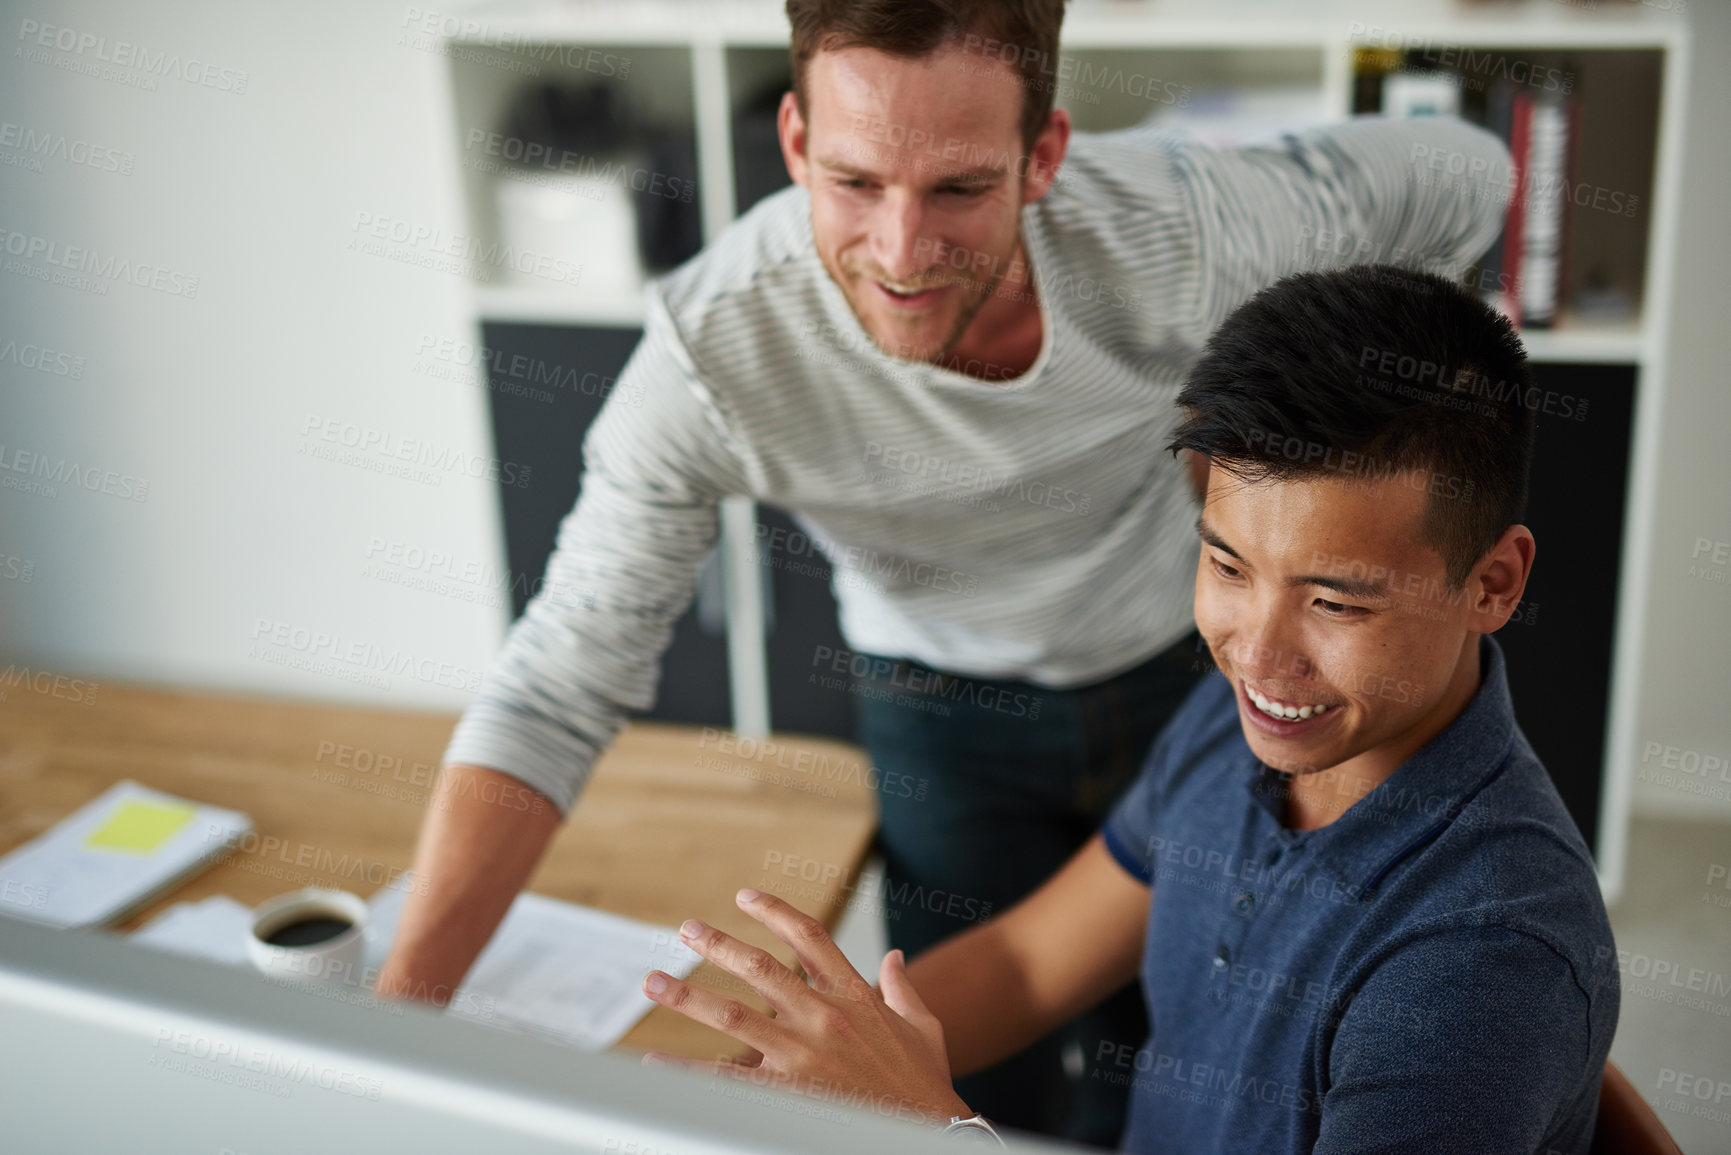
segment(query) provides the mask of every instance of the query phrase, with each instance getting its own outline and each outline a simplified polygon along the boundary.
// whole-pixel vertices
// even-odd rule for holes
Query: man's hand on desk
[[[682,941],[706,959],[744,981],[770,1004],[774,1017],[654,970],[645,977],[643,991],[649,998],[755,1048],[758,1057],[748,1062],[701,1062],[652,1053],[643,1059],[761,1083],[766,1072],[773,1086],[825,1098],[870,1095],[878,1112],[935,1125],[973,1113],[953,1091],[941,1024],[926,1008],[907,976],[901,951],[885,956],[876,989],[855,971],[819,922],[772,896],[742,889],[737,898],[740,907],[794,949],[811,985],[768,953],[692,920],[681,928]]]
[[[562,819],[552,802],[514,777],[493,769],[459,764],[444,765],[422,828],[413,865],[414,887],[407,896],[391,950],[374,988],[380,996],[446,1005],[532,873]]]

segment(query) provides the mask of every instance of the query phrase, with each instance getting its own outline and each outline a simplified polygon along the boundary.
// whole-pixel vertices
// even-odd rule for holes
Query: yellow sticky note
[[[153,853],[190,821],[196,810],[195,806],[130,800],[124,803],[96,830],[86,838],[85,846],[143,853]]]

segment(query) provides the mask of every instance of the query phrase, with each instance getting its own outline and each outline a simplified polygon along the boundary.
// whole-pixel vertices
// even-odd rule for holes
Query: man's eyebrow
[[[1005,177],[1006,169],[1002,166],[989,165],[957,171],[938,177],[935,184],[978,184],[995,183]],[[819,167],[851,177],[872,180],[878,179],[876,174],[839,158],[816,156],[814,160]]]
[[[1342,576],[1322,575],[1304,575],[1288,579],[1287,586],[1314,585],[1340,593],[1346,596],[1363,600],[1387,600],[1387,581]],[[1245,559],[1205,523],[1200,513],[1196,523],[1197,532],[1204,542],[1240,561]]]
[[[1387,599],[1386,581],[1380,580],[1373,581],[1368,579],[1322,575],[1307,575],[1289,579],[1289,586],[1316,585],[1356,599],[1382,601]]]
[[[1204,522],[1203,515],[1199,514],[1196,523],[1196,530],[1203,541],[1213,547],[1220,550],[1238,560],[1244,560],[1241,555],[1228,544]]]
[[[938,183],[948,184],[993,183],[1003,178],[1008,170],[1003,166],[992,166],[988,165],[968,169],[958,170],[938,177]]]

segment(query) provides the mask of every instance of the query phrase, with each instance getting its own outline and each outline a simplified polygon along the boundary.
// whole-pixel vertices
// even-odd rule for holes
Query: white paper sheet
[[[128,941],[180,954],[205,958],[234,965],[250,965],[246,941],[252,923],[253,911],[238,901],[224,895],[214,895],[196,903],[178,903],[165,910],[148,924],[128,937]]]
[[[526,893],[520,894],[446,1009],[448,1014],[591,1051],[601,1051],[614,1044],[655,1004],[641,993],[642,977],[653,968],[683,979],[703,960],[680,942],[675,928],[661,927],[590,908]],[[395,888],[380,891],[372,900],[374,932],[368,944],[368,959],[375,967],[387,951],[406,894]]]
[[[679,941],[677,930],[527,893],[520,894],[446,1009],[447,1014],[590,1051],[606,1050],[655,1005],[641,993],[641,978],[653,968],[683,979],[703,960]],[[196,903],[177,903],[129,938],[140,945],[250,967],[246,946],[253,910],[220,894]],[[405,874],[369,899],[370,917],[360,974],[370,984],[388,954],[412,875]]]

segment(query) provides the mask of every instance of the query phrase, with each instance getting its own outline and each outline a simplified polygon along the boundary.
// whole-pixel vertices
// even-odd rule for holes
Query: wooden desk
[[[224,893],[248,905],[305,885],[333,886],[367,897],[411,865],[414,842],[455,717],[184,693],[104,683],[88,705],[34,690],[20,680],[0,703],[0,854],[32,839],[122,778],[201,802],[246,811],[259,838],[115,926],[130,933],[172,903]],[[627,726],[596,772],[528,885],[531,891],[671,927],[694,916],[794,963],[793,952],[737,910],[732,895],[744,885],[776,893],[833,927],[845,910],[876,823],[875,801],[862,751],[827,739],[778,736],[771,747],[702,728],[645,723]],[[657,1006],[626,1035],[619,1046],[708,1058],[743,1051],[733,1040]],[[728,974],[704,964],[691,980],[763,1005]]]

